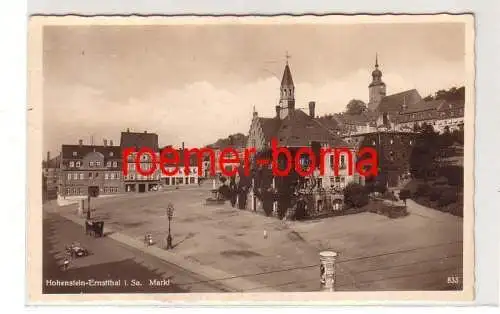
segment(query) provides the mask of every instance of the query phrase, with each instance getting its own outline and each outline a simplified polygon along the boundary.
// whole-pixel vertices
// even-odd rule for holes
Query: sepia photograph
[[[474,283],[473,202],[474,98],[474,40],[473,15],[443,15],[191,17],[31,17],[29,39],[29,90],[28,135],[29,150],[28,275],[30,298],[38,300],[90,300],[98,296],[108,299],[192,300],[201,297],[212,300],[344,300],[473,300]]]

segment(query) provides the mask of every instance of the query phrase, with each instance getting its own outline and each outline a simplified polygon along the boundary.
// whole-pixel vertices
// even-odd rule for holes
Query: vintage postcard
[[[474,16],[443,14],[439,15],[212,16],[128,17],[31,17],[29,24],[29,143],[28,294],[30,303],[103,301],[266,302],[305,303],[387,301],[472,301],[474,297],[474,177],[473,168],[475,91],[474,80]]]

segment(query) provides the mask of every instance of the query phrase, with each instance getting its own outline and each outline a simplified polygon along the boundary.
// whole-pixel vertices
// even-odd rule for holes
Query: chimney
[[[281,110],[280,106],[276,106],[275,108],[276,112],[276,118],[278,118],[279,120],[280,116],[280,108]]]
[[[184,142],[182,142],[182,151],[184,151]]]
[[[105,148],[107,145],[107,139],[103,139],[103,144]]]
[[[79,141],[79,146],[82,146],[83,145],[83,141],[84,140],[80,139],[79,139],[78,143]]]
[[[315,118],[315,103],[314,101],[310,101],[309,104],[309,115],[311,118]]]
[[[47,151],[47,164],[50,160],[50,151]]]
[[[110,140],[110,144],[108,145],[113,146],[113,140]]]
[[[147,131],[144,131],[144,134],[147,134]]]
[[[130,129],[128,127],[126,131],[128,134],[130,131]]]

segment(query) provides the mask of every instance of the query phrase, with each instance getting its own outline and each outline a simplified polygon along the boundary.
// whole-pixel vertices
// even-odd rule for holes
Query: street
[[[130,293],[134,292],[151,293],[224,292],[224,287],[167,262],[126,246],[109,238],[95,238],[86,236],[82,227],[56,214],[44,212],[43,221],[43,294],[67,293],[71,294],[80,293]],[[69,269],[65,271],[62,269],[65,247],[75,241],[79,243],[89,251],[89,255],[72,260]],[[73,282],[72,287],[67,285]]]

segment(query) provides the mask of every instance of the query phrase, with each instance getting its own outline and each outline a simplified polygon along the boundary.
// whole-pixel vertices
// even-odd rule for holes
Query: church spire
[[[378,53],[376,53],[375,67],[378,68],[379,67],[378,62]]]
[[[282,79],[281,83],[281,87],[293,88],[295,86],[294,85],[288,61],[291,56],[290,56],[287,51],[285,56],[286,58],[286,63]]]
[[[288,60],[290,57],[287,51],[286,56],[286,63],[281,83],[280,90],[280,99],[279,103],[280,111],[280,118],[286,117],[287,115],[295,110],[295,101],[294,94],[295,90],[291,72]]]

